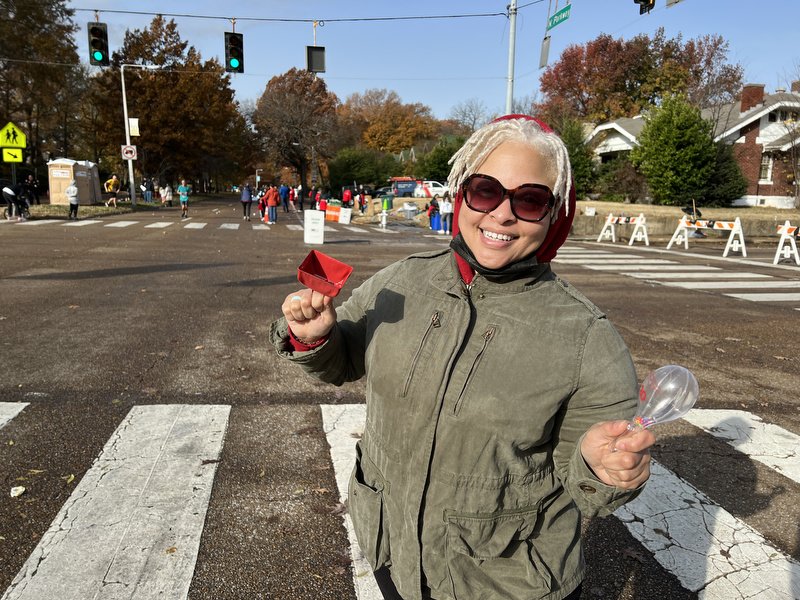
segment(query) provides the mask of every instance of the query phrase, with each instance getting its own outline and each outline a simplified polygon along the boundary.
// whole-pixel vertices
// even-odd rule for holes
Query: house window
[[[777,120],[777,115],[775,111],[773,111],[769,113],[768,117],[768,121],[771,122],[776,122]]]
[[[772,169],[772,158],[766,154],[762,154],[761,161],[759,179],[762,181],[771,181]]]

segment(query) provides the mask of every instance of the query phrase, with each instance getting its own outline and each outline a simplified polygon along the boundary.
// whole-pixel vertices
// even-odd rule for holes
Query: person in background
[[[288,196],[290,208],[291,212],[297,212],[295,200],[296,199],[295,190],[294,188],[290,186],[288,192],[289,196]]]
[[[179,198],[181,210],[181,218],[188,218],[188,206],[189,196],[191,192],[191,187],[187,183],[185,179],[181,179],[181,185],[178,186],[177,191],[179,195]]]
[[[366,420],[349,484],[348,508],[360,546],[386,599],[473,599],[578,600],[586,568],[581,547],[581,518],[609,514],[638,495],[649,477],[649,449],[656,440],[650,431],[626,432],[638,402],[637,379],[632,359],[622,339],[601,310],[552,272],[550,263],[568,235],[576,207],[569,160],[565,143],[540,121],[521,115],[508,115],[478,129],[452,158],[448,186],[455,197],[455,235],[449,247],[411,256],[381,270],[359,286],[341,306],[334,308],[333,299],[307,287],[288,294],[281,305],[282,317],[270,326],[270,341],[278,353],[322,381],[338,385],[366,377]]]
[[[283,209],[285,213],[289,212],[289,187],[285,184],[281,184],[279,191],[279,195]]]
[[[144,197],[145,195],[145,202],[149,203],[153,203],[153,198],[155,187],[152,177],[146,179],[144,184],[145,186]]]
[[[26,179],[23,185],[25,194],[27,196],[29,204],[32,205],[36,204],[36,205],[40,204],[38,189],[38,183],[32,174],[29,174]]]
[[[445,192],[441,202],[440,202],[439,207],[441,218],[441,228],[439,233],[446,234],[452,233],[453,204],[451,203],[449,192]]]
[[[104,187],[106,192],[110,194],[109,199],[104,203],[107,208],[111,203],[115,207],[117,207],[117,195],[120,189],[121,184],[116,174],[112,174],[111,178],[105,182]]]
[[[253,199],[252,193],[252,189],[249,183],[247,183],[242,186],[241,198],[240,199],[242,205],[243,213],[243,220],[250,221],[251,208]]]
[[[79,191],[75,180],[73,179],[65,190],[65,195],[67,196],[69,204],[69,211],[68,220],[78,220],[77,216],[79,204]]]
[[[301,213],[304,209],[304,201],[303,188],[302,184],[297,184],[295,196]]]
[[[353,197],[352,192],[350,188],[345,188],[342,194],[342,207],[348,208],[352,207],[353,203]]]
[[[266,193],[266,200],[268,215],[268,220],[267,224],[277,224],[277,208],[280,202],[280,198],[278,190],[275,185],[270,185],[268,190]]]
[[[169,207],[172,207],[173,195],[173,190],[169,182],[165,186],[165,192],[166,202]]]
[[[10,182],[4,182],[2,189],[2,195],[7,205],[6,212],[6,219],[12,221],[26,221],[25,215],[25,203],[23,186],[21,183],[13,184]]]

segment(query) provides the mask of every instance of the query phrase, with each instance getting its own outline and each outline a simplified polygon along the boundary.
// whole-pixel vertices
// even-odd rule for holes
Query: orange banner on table
[[[340,213],[340,206],[326,206],[325,219],[327,221],[331,221],[338,222]]]

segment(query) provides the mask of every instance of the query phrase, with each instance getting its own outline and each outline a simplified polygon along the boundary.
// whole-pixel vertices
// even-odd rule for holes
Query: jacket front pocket
[[[477,371],[490,343],[494,337],[497,329],[497,325],[489,325],[482,336],[482,345],[473,360],[461,391],[453,407],[452,411],[454,415],[458,415],[465,397],[472,381]]]
[[[468,600],[472,598],[523,598],[544,596],[553,589],[553,577],[551,571],[542,561],[534,546],[540,510],[538,506],[530,508],[489,515],[446,514],[447,528],[446,553],[447,565],[455,600]]]
[[[389,553],[389,544],[388,533],[385,527],[385,520],[383,494],[386,484],[376,468],[367,457],[362,457],[361,440],[356,444],[356,461],[348,486],[348,508],[360,549],[372,568],[376,570],[388,561]]]

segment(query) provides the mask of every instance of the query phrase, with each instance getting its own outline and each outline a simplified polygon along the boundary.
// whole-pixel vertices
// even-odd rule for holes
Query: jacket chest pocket
[[[452,415],[458,415],[470,388],[478,372],[489,347],[496,335],[497,329],[497,325],[488,325],[481,337],[482,342],[477,351],[470,360],[469,368],[458,396],[452,407]]]
[[[401,397],[406,397],[415,374],[420,365],[420,361],[421,357],[433,330],[441,326],[440,315],[439,310],[432,313],[429,321],[421,339],[415,350],[411,363],[406,376],[401,395]]]

